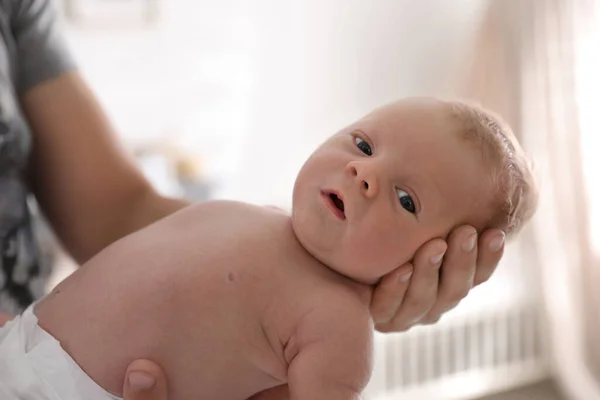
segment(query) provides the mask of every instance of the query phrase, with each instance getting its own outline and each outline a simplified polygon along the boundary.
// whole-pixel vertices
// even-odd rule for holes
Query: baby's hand
[[[408,263],[386,275],[374,290],[371,306],[371,312],[376,324],[376,329],[382,332],[397,332],[404,331],[417,324],[431,324],[437,322],[441,315],[453,308],[467,295],[472,287],[484,282],[492,275],[503,254],[504,246],[504,233],[496,229],[490,229],[482,233],[478,240],[476,229],[470,226],[462,226],[454,229],[448,237],[447,243],[440,239],[434,239],[422,246],[417,252],[412,263]]]
[[[155,362],[140,359],[133,362],[128,366],[123,388],[123,400],[168,400],[167,384],[165,376],[161,368]]]

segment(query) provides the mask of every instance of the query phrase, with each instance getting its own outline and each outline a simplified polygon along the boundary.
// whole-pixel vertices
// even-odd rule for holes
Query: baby
[[[527,161],[509,128],[488,112],[463,103],[413,97],[380,108],[328,139],[307,159],[295,182],[291,216],[273,209],[230,201],[214,201],[193,205],[109,246],[58,286],[48,296],[0,331],[0,393],[18,393],[19,379],[7,380],[1,369],[2,359],[13,358],[14,372],[36,370],[49,399],[111,399],[120,394],[127,365],[135,359],[150,358],[162,366],[167,376],[171,400],[203,399],[242,400],[271,387],[288,384],[291,400],[358,400],[371,374],[373,326],[369,310],[372,283],[411,259],[420,246],[434,237],[445,238],[454,227],[467,222],[480,231],[494,226],[513,236],[532,215],[538,196]],[[22,346],[2,346],[16,330],[20,330]],[[263,182],[257,176],[257,191]]]

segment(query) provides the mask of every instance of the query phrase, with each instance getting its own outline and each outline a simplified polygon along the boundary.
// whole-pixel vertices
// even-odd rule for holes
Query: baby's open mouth
[[[334,192],[322,191],[321,194],[321,198],[326,206],[338,219],[342,220],[346,220],[345,209],[344,203],[341,196],[340,196]]]
[[[329,195],[332,200],[332,201],[337,208],[341,211],[344,212],[344,204],[343,202],[336,194],[332,193]]]

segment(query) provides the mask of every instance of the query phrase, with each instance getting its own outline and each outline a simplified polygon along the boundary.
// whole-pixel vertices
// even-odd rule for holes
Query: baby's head
[[[421,245],[434,238],[446,238],[453,228],[466,223],[475,227],[480,232],[491,227],[501,229],[509,236],[515,235],[532,216],[537,204],[537,190],[528,160],[509,127],[490,112],[461,102],[422,98],[410,98],[381,107],[328,139],[308,159],[299,173],[294,186],[292,216],[293,229],[302,245],[318,259],[336,271],[362,282],[373,283],[384,275],[410,260]]]

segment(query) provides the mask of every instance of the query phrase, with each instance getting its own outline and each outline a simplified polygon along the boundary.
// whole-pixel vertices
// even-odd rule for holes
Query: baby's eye
[[[406,192],[402,190],[398,189],[396,189],[399,200],[402,207],[409,212],[414,214],[416,211],[415,203],[414,202],[410,195]]]
[[[358,137],[355,137],[355,142],[357,147],[365,154],[369,156],[373,155],[372,154],[372,150],[370,145],[365,141]]]

